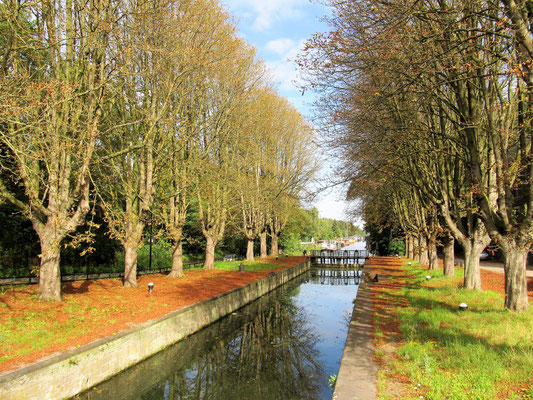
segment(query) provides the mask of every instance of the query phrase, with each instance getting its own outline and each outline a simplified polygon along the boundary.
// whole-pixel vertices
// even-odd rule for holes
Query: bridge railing
[[[359,259],[368,258],[370,254],[368,250],[330,250],[324,249],[322,250],[310,250],[309,256],[313,258],[326,258],[347,259]]]

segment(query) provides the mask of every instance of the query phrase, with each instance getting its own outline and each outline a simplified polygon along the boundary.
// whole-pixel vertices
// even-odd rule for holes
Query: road
[[[493,272],[504,273],[504,266],[503,262],[499,262],[494,260],[480,260],[480,267],[483,269],[493,271]],[[533,266],[529,265],[527,268],[526,273],[527,277],[532,277],[533,279]],[[464,264],[464,259],[460,258],[456,258],[456,260],[455,264],[458,265],[462,263]]]

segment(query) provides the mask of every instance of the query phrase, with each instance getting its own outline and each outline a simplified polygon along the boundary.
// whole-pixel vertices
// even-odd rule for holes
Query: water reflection
[[[272,293],[181,342],[79,396],[83,399],[233,399],[320,399],[322,387],[327,378],[318,360],[317,337],[310,329],[312,325],[306,322],[306,311],[294,305],[294,299],[289,293],[301,280]]]
[[[362,272],[359,268],[355,269],[337,269],[313,268],[311,271],[311,281],[314,283],[318,283],[322,285],[359,285],[361,280]]]
[[[192,399],[235,400],[322,399],[331,398],[332,393],[328,385],[329,375],[337,374],[344,346],[352,304],[359,278],[356,271],[324,269],[314,269],[229,316],[77,397],[83,399]]]
[[[189,367],[175,372],[166,382],[162,382],[141,398],[190,399],[310,399],[319,398],[317,380],[323,373],[319,364],[314,361],[317,356],[315,347],[316,337],[306,327],[303,313],[291,304],[290,298],[286,297],[280,300],[273,300],[269,309],[260,312],[226,338],[217,340],[214,346],[195,360]]]

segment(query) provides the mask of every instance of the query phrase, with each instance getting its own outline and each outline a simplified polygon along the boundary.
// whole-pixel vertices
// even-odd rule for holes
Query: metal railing
[[[310,250],[309,257],[319,257],[341,259],[364,259],[369,258],[369,250],[330,250],[324,249],[322,250]]]
[[[120,267],[113,265],[105,266],[99,265],[95,266],[87,265],[82,266],[76,266],[67,268],[73,273],[65,273],[65,267],[61,267],[61,281],[66,282],[101,279],[120,278],[124,277],[124,270],[117,271]],[[19,268],[12,271],[25,270],[23,274],[14,274],[11,276],[0,277],[0,286],[10,285],[31,284],[39,284],[39,276],[30,269]],[[161,274],[169,273],[172,267],[155,267],[149,268],[139,264],[137,270],[137,276],[160,273]],[[183,261],[183,270],[191,269],[195,267],[200,267],[204,264],[204,260],[200,259]],[[215,261],[224,261],[224,258],[215,258]],[[241,261],[242,257],[235,257],[235,261]]]

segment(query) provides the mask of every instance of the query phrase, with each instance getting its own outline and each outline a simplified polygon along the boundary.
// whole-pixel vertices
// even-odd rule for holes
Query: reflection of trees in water
[[[315,360],[318,356],[316,345],[317,339],[307,327],[304,313],[294,306],[290,297],[284,297],[273,301],[268,309],[257,313],[238,330],[217,341],[215,345],[201,355],[184,369],[178,370],[147,392],[142,398],[189,399],[230,399],[234,400],[247,399],[319,399],[321,390],[320,382],[325,380],[322,368]]]

